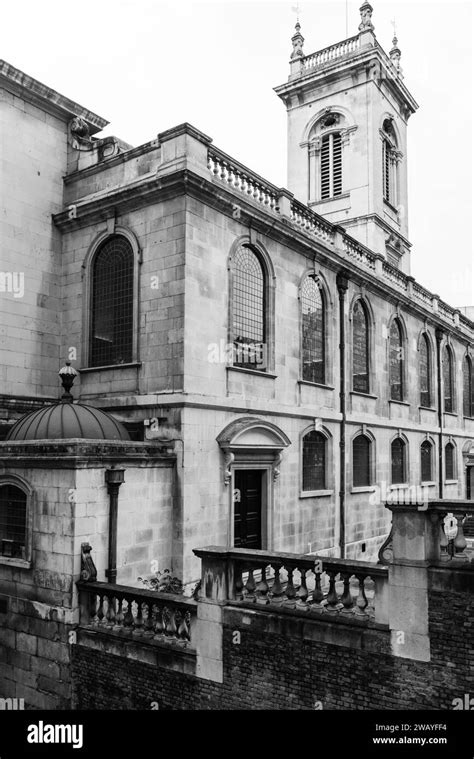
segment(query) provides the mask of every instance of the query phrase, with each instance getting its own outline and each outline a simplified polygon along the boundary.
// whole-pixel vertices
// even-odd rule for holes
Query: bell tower
[[[372,20],[373,7],[365,1],[360,9],[361,18],[357,35],[308,55],[303,52],[304,40],[298,20],[292,40],[293,47],[288,82],[274,89],[287,108],[288,120],[288,187],[295,197],[332,222],[342,225],[356,239],[408,274],[410,269],[409,254],[407,199],[407,121],[418,106],[404,83],[397,37],[393,38],[392,50],[387,55],[377,41]]]

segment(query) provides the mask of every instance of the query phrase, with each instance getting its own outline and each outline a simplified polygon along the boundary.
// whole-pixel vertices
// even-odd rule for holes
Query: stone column
[[[223,682],[223,607],[229,598],[229,585],[234,583],[229,575],[227,552],[217,548],[210,547],[194,550],[195,555],[201,559],[202,570],[201,577],[201,588],[197,611],[197,619],[194,637],[197,655],[197,666],[196,673],[198,677],[221,683]]]
[[[439,559],[439,536],[438,517],[427,510],[420,510],[412,505],[403,505],[391,504],[387,506],[392,512],[393,546],[393,562],[389,566],[389,623],[391,634],[392,655],[420,661],[430,661],[430,650],[428,604],[428,566]]]

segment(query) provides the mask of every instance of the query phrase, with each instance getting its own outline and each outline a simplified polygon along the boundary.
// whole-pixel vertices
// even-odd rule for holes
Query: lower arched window
[[[422,442],[420,451],[421,455],[421,482],[430,482],[433,480],[432,465],[432,444],[426,440]]]
[[[356,437],[353,441],[353,487],[360,487],[369,486],[371,483],[371,463],[370,459],[371,447],[371,441],[365,435],[361,434]]]
[[[406,454],[406,443],[400,438],[396,438],[391,445],[391,474],[392,484],[402,484],[406,482],[407,477]]]
[[[448,442],[445,447],[445,480],[455,480],[455,449],[453,443]]]
[[[10,483],[0,484],[0,556],[16,559],[26,559],[27,531],[27,495],[23,490]]]
[[[303,491],[307,491],[322,490],[326,489],[326,469],[327,447],[327,439],[322,433],[312,430],[305,435],[303,439]]]

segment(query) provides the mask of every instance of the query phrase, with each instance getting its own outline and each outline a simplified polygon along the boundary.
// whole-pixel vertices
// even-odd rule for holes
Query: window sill
[[[375,400],[379,397],[375,395],[370,393],[363,393],[365,392],[351,390],[349,395],[353,395],[367,398],[371,398]]]
[[[455,480],[445,480],[444,483],[446,485],[453,485],[458,484],[458,479],[453,479]]]
[[[473,421],[474,421],[474,417],[470,416],[468,416],[464,415],[464,420]]]
[[[401,405],[409,407],[411,405],[409,402],[405,401],[401,401],[393,399],[389,399],[389,403],[392,403],[397,405]]]
[[[142,363],[140,362],[131,362],[129,363],[116,364],[93,367],[87,367],[79,369],[78,370],[80,374],[101,371],[108,371],[120,369],[132,368],[137,367],[141,367]]]
[[[372,486],[356,486],[351,488],[350,492],[353,494],[361,493],[374,492],[376,491],[376,487],[371,485]]]
[[[450,412],[444,411],[444,414],[447,416],[451,416],[456,417],[458,416],[457,412]]]
[[[299,497],[300,499],[314,497],[322,497],[331,496],[334,492],[334,490],[315,490],[313,491],[301,491]]]
[[[384,206],[386,205],[396,216],[398,221],[398,211],[396,207],[392,205],[392,203],[384,197]]]
[[[266,377],[272,379],[276,379],[277,375],[269,372],[258,370],[243,368],[244,367],[227,366],[225,371],[233,371],[262,377]]]
[[[324,204],[328,202],[332,202],[336,200],[350,198],[350,192],[346,192],[338,195],[334,195],[330,197],[322,199],[309,201],[308,206],[310,207],[319,206]]]
[[[13,567],[25,569],[31,569],[32,565],[32,562],[28,560],[10,557],[0,555],[0,565],[12,566]]]
[[[420,405],[417,407],[421,410],[424,410],[429,411],[436,412],[437,409],[433,406],[426,406]]]
[[[298,380],[298,384],[301,385],[316,387],[329,390],[334,390],[334,386],[331,386],[324,383],[318,383],[305,380]]]
[[[398,484],[393,484],[389,486],[389,490],[401,490],[409,488],[409,484],[407,483],[402,483]]]

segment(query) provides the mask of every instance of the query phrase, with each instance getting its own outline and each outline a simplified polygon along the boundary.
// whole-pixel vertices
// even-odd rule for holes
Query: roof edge
[[[18,69],[0,58],[0,85],[16,93],[21,92],[23,97],[46,110],[67,120],[75,116],[81,117],[88,124],[91,135],[99,132],[109,124],[107,120],[80,105]]]

